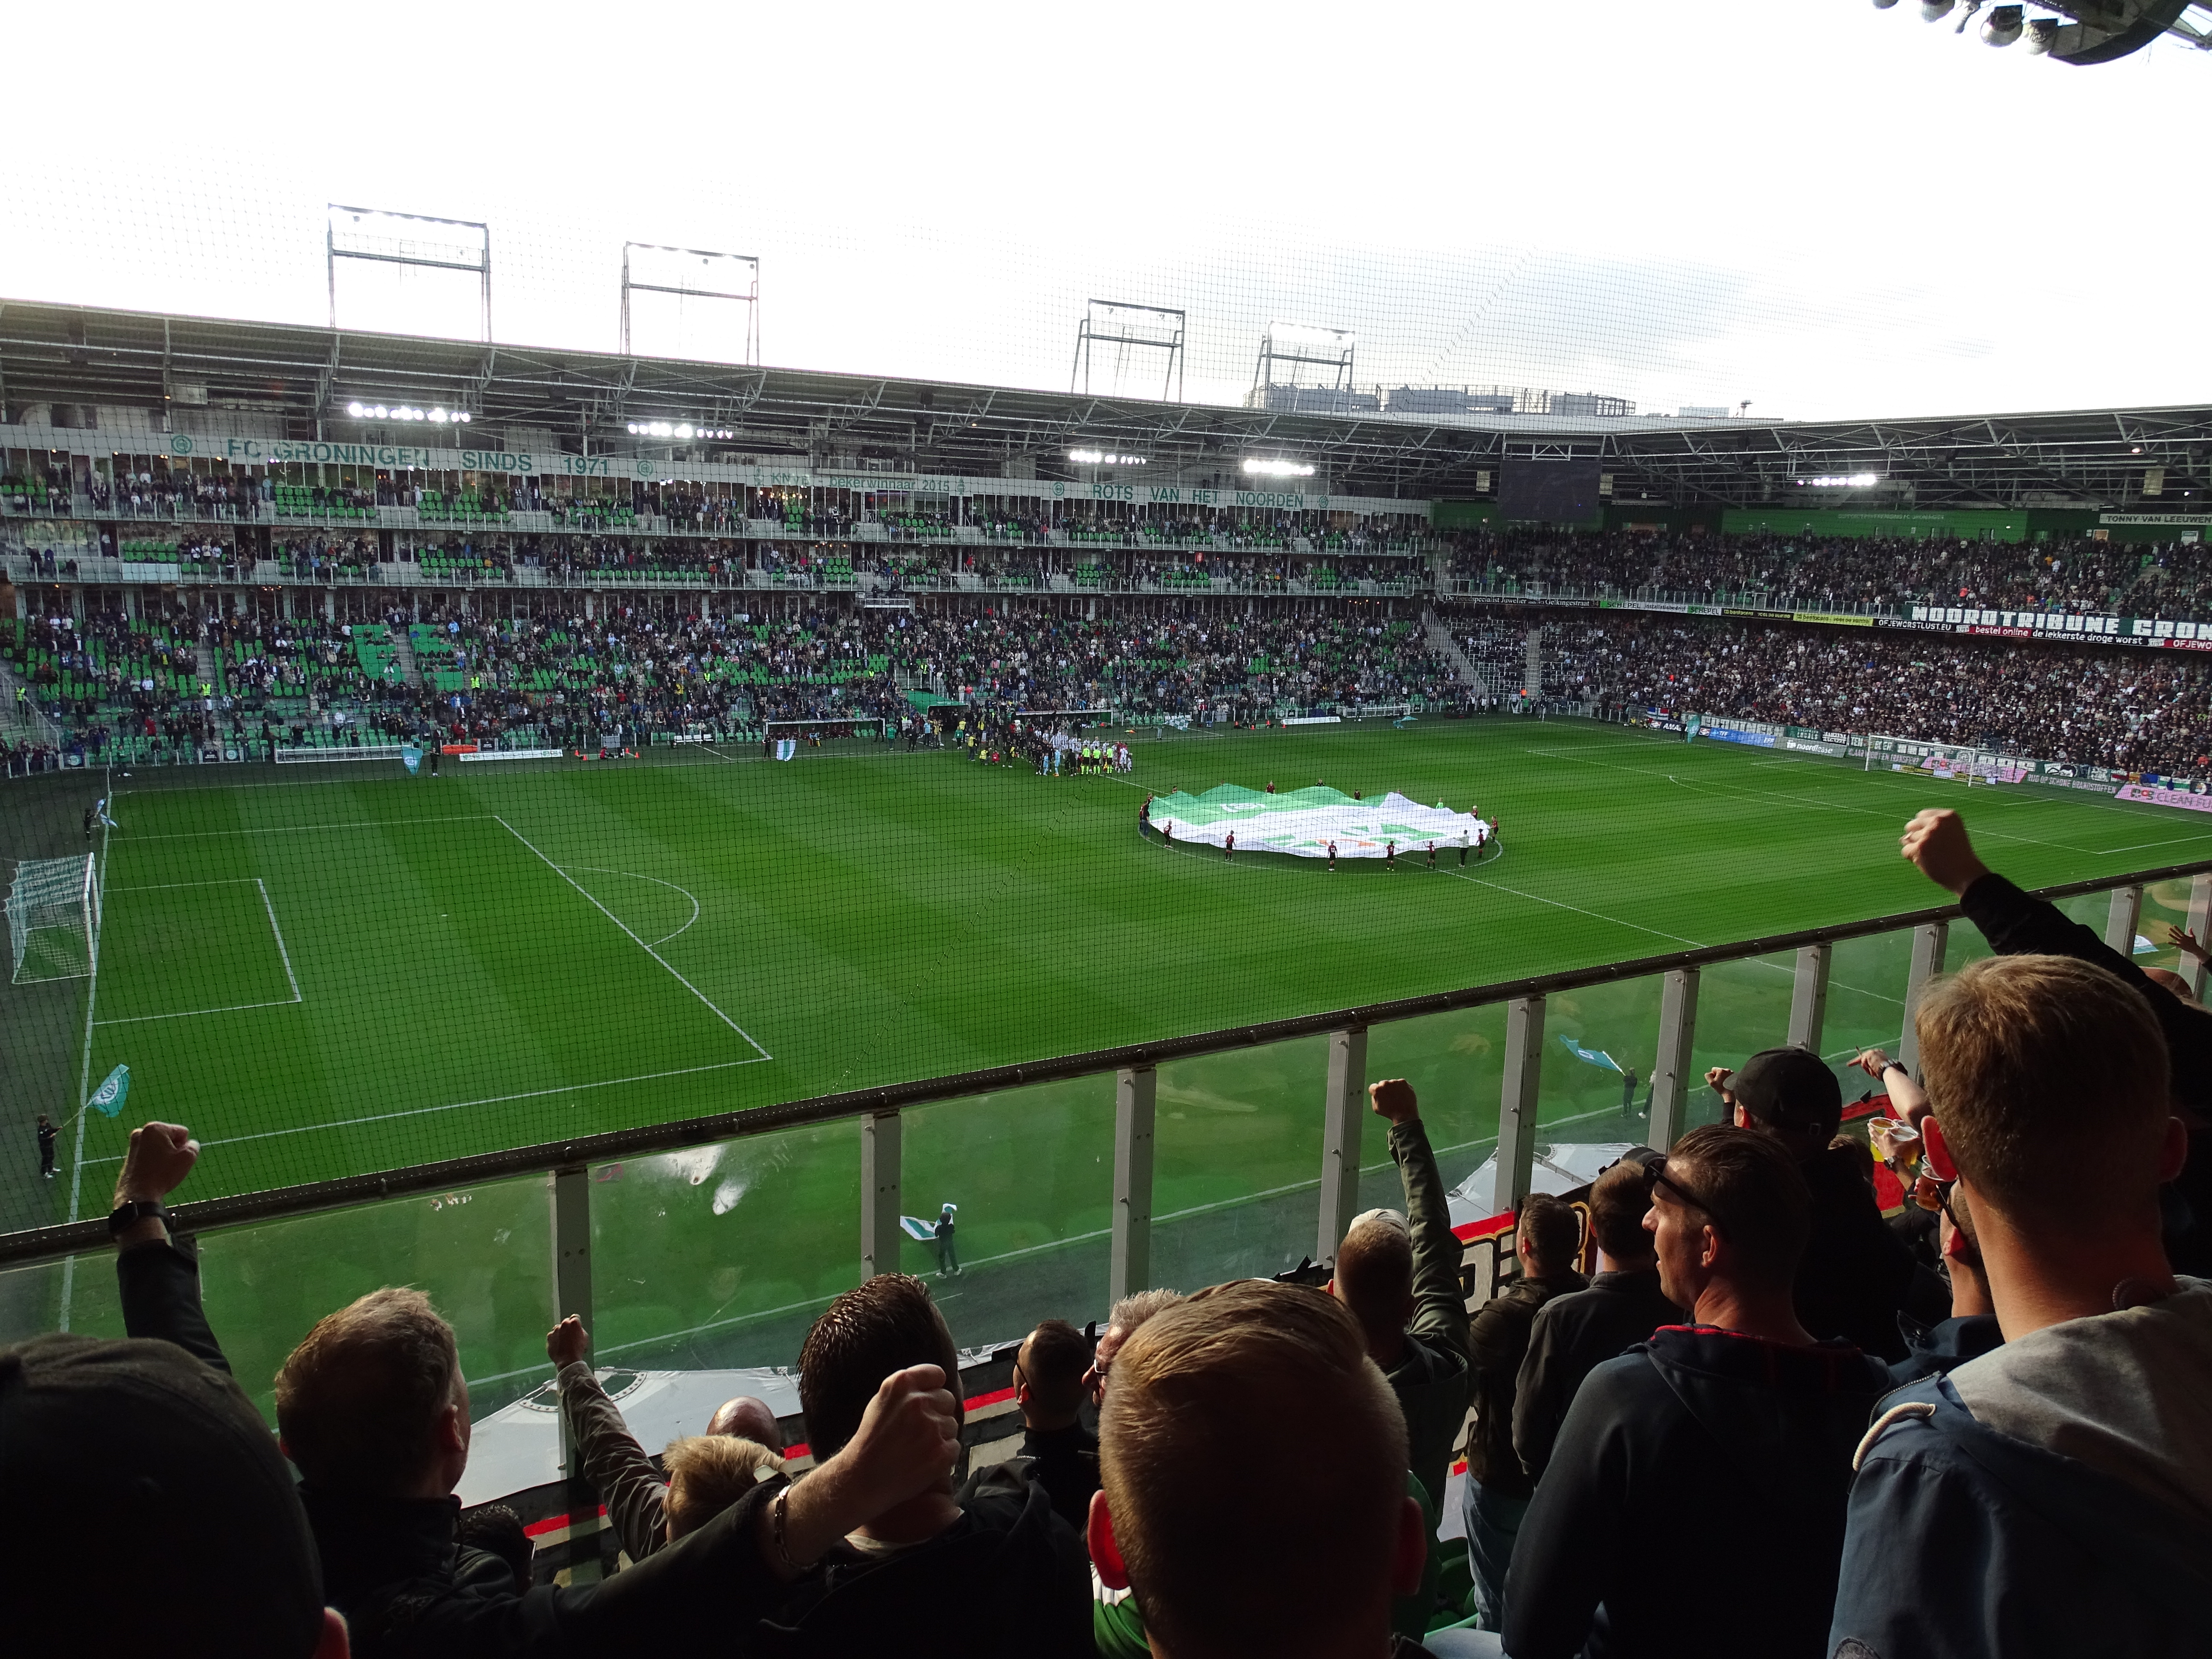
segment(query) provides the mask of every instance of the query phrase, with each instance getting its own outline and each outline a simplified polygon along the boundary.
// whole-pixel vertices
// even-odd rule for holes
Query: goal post
[[[793,740],[799,747],[842,739],[877,739],[884,723],[881,716],[867,715],[853,717],[768,720],[763,727],[766,751],[773,756],[778,739]]]
[[[96,859],[90,854],[64,858],[18,860],[6,901],[11,958],[11,984],[89,975],[96,962],[100,925],[100,896]]]

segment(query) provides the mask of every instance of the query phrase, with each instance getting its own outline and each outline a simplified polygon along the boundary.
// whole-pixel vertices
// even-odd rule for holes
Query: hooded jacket
[[[1843,1342],[1793,1347],[1709,1327],[1673,1326],[1591,1372],[1576,1395],[1521,1529],[1507,1585],[1504,1650],[1516,1659],[1680,1655],[1685,1659],[1814,1659],[1824,1651],[1843,1534],[1852,1452],[1888,1379],[1884,1365]],[[1697,1607],[1693,1587],[1725,1582],[1726,1592]]]
[[[1518,1382],[1512,1420],[1513,1446],[1531,1481],[1541,1479],[1560,1428],[1584,1378],[1597,1366],[1649,1339],[1659,1327],[1680,1322],[1683,1312],[1664,1298],[1656,1266],[1637,1269],[1611,1269],[1596,1273],[1586,1289],[1552,1299],[1537,1312]]]
[[[2212,1282],[2189,1279],[2166,1301],[2052,1326],[1889,1395],[1859,1455],[1829,1644],[1836,1659],[1953,1659],[2017,1653],[2201,1656],[2212,1650],[2206,1609],[2212,1607]]]

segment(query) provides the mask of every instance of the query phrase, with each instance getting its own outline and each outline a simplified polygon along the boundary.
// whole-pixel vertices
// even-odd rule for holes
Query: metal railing
[[[1492,1216],[1516,1214],[1531,1190],[1547,998],[1562,993],[1656,975],[1663,981],[1647,1138],[1663,1149],[1687,1127],[1700,975],[1707,968],[1787,952],[1795,956],[1786,1042],[1820,1049],[1834,946],[1846,941],[1911,930],[1912,944],[1900,1039],[1900,1062],[1918,1070],[1910,1009],[1923,984],[1941,970],[1957,905],[1944,906],[1178,1037],[879,1086],[316,1182],[179,1204],[171,1213],[179,1235],[264,1223],[532,1174],[550,1175],[557,1314],[591,1315],[591,1164],[846,1120],[861,1121],[861,1262],[865,1273],[890,1269],[899,1259],[902,1110],[1012,1088],[1111,1074],[1116,1080],[1109,1282],[1115,1297],[1149,1283],[1158,1068],[1165,1064],[1317,1035],[1328,1040],[1315,1258],[1331,1257],[1357,1206],[1367,1037],[1373,1026],[1503,1003],[1508,1012],[1494,1179],[1488,1193],[1472,1194]],[[2212,916],[2212,860],[2042,888],[2044,899],[2110,893],[2105,941],[2124,954],[2132,947],[2146,884],[2189,878],[2188,926],[2202,938]],[[104,1248],[108,1232],[103,1218],[0,1234],[0,1265],[48,1262]],[[2202,988],[2203,965],[2195,963],[2191,983]]]

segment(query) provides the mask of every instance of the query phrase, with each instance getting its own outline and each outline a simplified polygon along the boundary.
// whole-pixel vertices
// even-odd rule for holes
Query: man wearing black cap
[[[1833,1073],[1820,1058],[1800,1047],[1761,1050],[1735,1072],[1716,1067],[1706,1079],[1730,1109],[1734,1124],[1761,1133],[1781,1145],[1797,1164],[1812,1196],[1810,1237],[1796,1279],[1795,1302],[1799,1320],[1817,1339],[1844,1338],[1865,1352],[1893,1361],[1905,1358],[1906,1347],[1896,1319],[1912,1288],[1916,1268],[1907,1247],[1885,1225],[1875,1197],[1847,1151],[1829,1148],[1842,1118],[1841,1091]]]
[[[345,1659],[347,1625],[325,1604],[314,1541],[283,1455],[212,1344],[50,1334],[0,1351],[0,1556],[19,1586],[5,1613],[5,1647],[12,1659],[107,1653],[194,1659],[245,1655]],[[157,1201],[162,1188],[124,1206],[118,1237],[140,1230],[166,1243]],[[197,1152],[178,1130],[179,1143],[158,1149],[186,1169]]]

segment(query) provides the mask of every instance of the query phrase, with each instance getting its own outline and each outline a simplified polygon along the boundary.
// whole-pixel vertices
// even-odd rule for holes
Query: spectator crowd
[[[470,1461],[469,1394],[453,1328],[419,1291],[374,1288],[306,1330],[276,1377],[274,1435],[235,1382],[164,1204],[201,1155],[185,1127],[150,1121],[131,1133],[110,1222],[126,1339],[47,1334],[0,1351],[0,1466],[8,1559],[38,1566],[10,1613],[9,1650],[37,1659],[101,1645],[176,1654],[529,1659],[655,1652],[958,1656],[1689,1656],[1933,1659],[2016,1653],[2201,1654],[2212,1559],[2212,1013],[1982,864],[1955,813],[1929,811],[1906,825],[1904,854],[1957,900],[1995,952],[1930,985],[1913,1012],[1922,1076],[1868,1053],[1890,1109],[1868,1146],[1843,1139],[1837,1074],[1809,1051],[1773,1048],[1708,1074],[1722,1119],[1615,1162],[1577,1205],[1532,1195],[1514,1218],[1513,1271],[1470,1313],[1437,1155],[1403,1080],[1370,1085],[1404,1200],[1351,1221],[1321,1288],[1299,1275],[1127,1296],[1089,1328],[1047,1318],[1015,1350],[1012,1396],[1024,1428],[1017,1457],[978,1466],[951,1330],[922,1280],[884,1273],[832,1298],[796,1355],[803,1446],[760,1400],[737,1397],[653,1457],[599,1382],[582,1322],[563,1318],[546,1338],[577,1465],[620,1541],[619,1571],[596,1586],[549,1582],[513,1511],[453,1497]],[[1882,1217],[1870,1157],[1899,1172],[1916,1225]],[[1461,1539],[1438,1516],[1459,1456]]]

